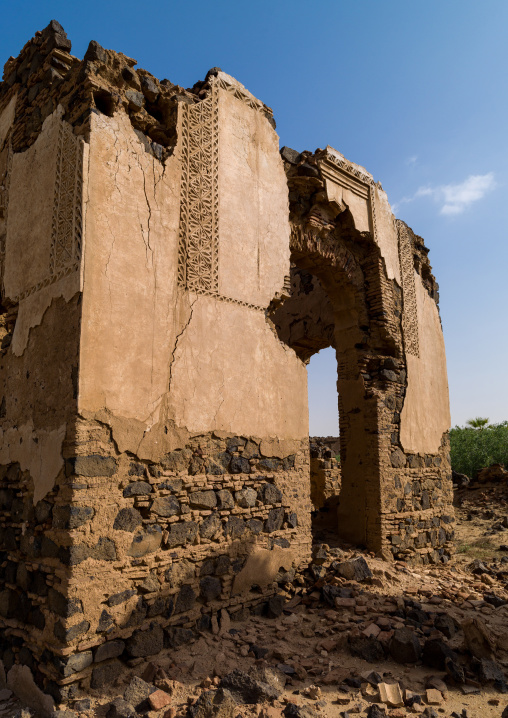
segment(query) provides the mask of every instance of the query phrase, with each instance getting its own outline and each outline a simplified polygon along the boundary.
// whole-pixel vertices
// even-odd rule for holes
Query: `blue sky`
[[[217,65],[243,83],[274,110],[281,143],[300,150],[332,145],[353,161],[363,165],[381,182],[399,216],[424,237],[441,290],[441,314],[446,340],[453,425],[482,414],[497,422],[508,418],[508,286],[507,199],[508,164],[507,117],[508,3],[504,0],[384,0],[269,1],[243,2],[229,0],[143,3],[110,1],[80,3],[31,1],[2,4],[1,59],[17,54],[27,40],[53,18],[61,21],[73,43],[73,54],[82,57],[90,39],[138,59],[138,66],[188,87]],[[335,359],[330,349],[313,358],[309,370],[311,434],[336,433]]]

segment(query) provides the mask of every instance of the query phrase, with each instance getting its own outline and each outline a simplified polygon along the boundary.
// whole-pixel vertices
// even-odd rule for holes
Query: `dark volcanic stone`
[[[229,490],[219,490],[217,493],[218,505],[218,509],[223,510],[230,509],[234,507],[234,498]]]
[[[229,516],[227,521],[224,527],[224,531],[226,535],[234,539],[242,536],[246,529],[246,525],[243,519],[236,516]]]
[[[459,656],[443,641],[439,639],[427,639],[423,647],[422,660],[425,665],[441,670],[445,670],[445,664],[446,658],[450,658],[453,661],[457,661]]]
[[[99,455],[91,455],[87,456],[82,456],[69,460],[71,466],[71,470],[73,474],[89,477],[110,477],[116,472],[117,466],[117,461],[112,457],[107,457]]]
[[[194,633],[189,629],[179,627],[175,627],[166,629],[166,635],[168,639],[169,647],[173,648],[177,648],[184,645],[191,643],[195,638]]]
[[[125,642],[121,640],[114,640],[105,643],[101,645],[96,649],[94,658],[94,662],[97,663],[111,658],[115,658],[121,655],[125,648]]]
[[[191,718],[234,718],[238,711],[236,702],[229,691],[220,688],[216,691],[207,691],[201,694],[195,704],[189,707],[188,714]]]
[[[463,684],[465,681],[465,675],[463,667],[457,662],[446,656],[445,661],[445,669],[447,674],[452,678],[455,683],[459,684]]]
[[[192,587],[188,584],[184,584],[181,588],[177,596],[175,604],[175,613],[179,613],[186,612],[192,609],[194,605],[196,599],[196,595]]]
[[[133,658],[155,655],[161,651],[163,647],[163,630],[158,624],[154,623],[148,629],[135,631],[133,635],[127,639],[125,647],[128,655]]]
[[[408,628],[400,628],[395,630],[389,645],[390,656],[398,663],[414,663],[419,660],[421,653],[421,648],[416,634]]]
[[[285,602],[284,597],[279,595],[274,596],[270,597],[267,603],[267,616],[270,618],[277,618],[282,615]]]
[[[268,684],[261,681],[256,680],[247,674],[237,669],[235,669],[221,680],[219,687],[228,690],[231,694],[236,702],[243,704],[257,704],[262,702],[275,700],[280,696],[280,692]]]
[[[192,508],[209,509],[215,508],[217,504],[217,498],[215,492],[211,490],[204,491],[200,491],[192,492],[189,496],[189,503]]]
[[[280,530],[282,526],[284,518],[284,509],[281,508],[271,509],[265,522],[264,529],[265,533],[271,533]]]
[[[68,505],[64,506],[56,506],[53,511],[53,528],[59,528],[72,529],[80,527],[92,519],[95,513],[94,509],[90,507],[82,507]]]
[[[152,491],[152,487],[149,483],[142,481],[137,481],[129,484],[123,491],[123,495],[124,497],[149,495]]]
[[[107,631],[114,626],[114,622],[110,614],[104,609],[101,614],[98,624],[96,633]]]
[[[249,461],[241,456],[233,456],[231,460],[229,471],[233,474],[246,473],[250,473],[251,469]]]
[[[138,715],[133,705],[122,698],[119,697],[114,700],[111,703],[106,714],[106,718],[137,718]]]
[[[358,636],[358,637],[349,637],[349,646],[352,654],[361,658],[371,663],[379,663],[385,659],[385,654],[381,642],[372,637]]]
[[[204,519],[204,520],[199,526],[199,532],[201,537],[205,538],[210,539],[220,530],[222,526],[222,522],[218,513],[214,512]]]
[[[92,652],[90,651],[87,651],[78,653],[64,659],[58,659],[58,667],[63,677],[65,678],[83,670],[91,664],[93,659]]]
[[[446,614],[441,614],[436,617],[434,623],[434,627],[439,630],[448,638],[452,638],[455,634],[457,629],[454,621],[452,617]]]
[[[87,621],[83,621],[69,628],[65,628],[62,622],[58,621],[54,627],[54,634],[57,639],[63,642],[68,643],[85,634],[90,629],[90,623]]]
[[[257,535],[261,533],[263,530],[263,523],[261,520],[257,519],[248,519],[246,522],[246,526],[248,530],[250,530],[253,534]]]
[[[168,497],[161,497],[157,498],[152,502],[151,511],[160,516],[169,517],[176,515],[180,512],[180,504],[175,497],[170,496]]]
[[[109,606],[115,606],[120,604],[126,601],[131,597],[136,594],[136,591],[132,589],[129,589],[124,591],[117,593],[113,595],[108,598],[107,602]]]
[[[265,483],[259,490],[258,494],[258,498],[265,504],[274,504],[282,502],[282,492],[274,485],[269,483]]]
[[[64,618],[68,618],[78,613],[82,613],[83,612],[81,600],[75,599],[68,599],[61,593],[53,588],[49,588],[48,595],[48,607],[53,612]]]
[[[135,508],[122,508],[118,513],[113,524],[113,528],[117,530],[121,530],[129,532],[133,532],[138,526],[142,524],[142,518],[140,513]]]
[[[154,686],[148,683],[136,676],[131,681],[124,693],[124,699],[135,707],[137,711],[142,711],[149,706],[147,700],[149,696],[157,690]]]
[[[198,530],[198,526],[196,522],[193,521],[181,522],[170,525],[168,537],[165,544],[170,548],[191,543],[193,543],[196,538]]]
[[[200,595],[203,600],[207,603],[218,599],[222,591],[222,585],[220,579],[216,578],[212,576],[206,576],[200,580]]]
[[[348,580],[354,580],[361,582],[371,578],[373,575],[369,568],[367,563],[364,558],[361,556],[354,559],[342,562],[334,562],[334,571]]]

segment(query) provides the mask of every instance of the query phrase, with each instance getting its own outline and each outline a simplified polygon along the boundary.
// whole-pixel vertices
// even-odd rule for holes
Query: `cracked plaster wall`
[[[414,275],[418,320],[418,329],[420,352],[419,358],[406,352],[407,372],[407,392],[401,415],[401,442],[405,451],[423,454],[438,453],[442,440],[443,434],[449,430],[451,421],[450,412],[444,340],[438,310],[435,302],[429,295],[419,275],[415,270]]]
[[[22,471],[28,471],[31,477],[30,500],[35,504],[53,489],[57,477],[63,466],[62,449],[69,421],[74,418],[75,407],[72,371],[77,368],[77,352],[79,333],[77,322],[78,315],[79,271],[74,271],[56,281],[51,280],[50,260],[58,135],[61,111],[57,111],[47,118],[36,142],[27,151],[13,154],[8,194],[5,234],[5,254],[1,277],[4,302],[15,307],[17,315],[9,345],[3,344],[0,354],[0,393],[3,398],[3,415],[0,420],[0,464],[18,463]],[[6,152],[9,132],[14,119],[15,97],[0,116],[0,150]]]
[[[142,458],[157,460],[168,451],[185,444],[190,434],[214,430],[277,439],[302,439],[308,435],[306,368],[290,349],[280,342],[266,321],[264,312],[224,299],[184,292],[177,285],[181,158],[181,140],[164,165],[154,158],[137,136],[125,114],[118,113],[112,118],[93,114],[92,119],[85,227],[84,288],[80,361],[79,414],[109,423],[119,450],[129,450]],[[286,181],[278,150],[277,137],[267,119],[228,93],[220,90],[219,116],[220,146],[219,185],[220,193],[219,292],[235,300],[267,306],[283,285],[289,262],[289,230]]]

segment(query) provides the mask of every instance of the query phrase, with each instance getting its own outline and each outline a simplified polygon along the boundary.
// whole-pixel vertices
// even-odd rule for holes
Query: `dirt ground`
[[[280,615],[271,618],[266,615],[251,615],[241,623],[231,622],[227,613],[223,611],[209,632],[204,632],[196,641],[138,664],[105,691],[90,694],[91,708],[74,714],[82,718],[106,718],[111,700],[122,695],[134,676],[145,678],[150,685],[170,695],[170,702],[159,711],[148,710],[135,714],[155,718],[186,717],[188,708],[203,692],[215,688],[224,676],[237,669],[246,674],[272,667],[273,684],[281,690],[278,700],[250,705],[236,705],[234,713],[197,713],[198,718],[210,715],[273,718],[283,716],[289,702],[302,708],[292,714],[328,718],[368,714],[369,707],[375,703],[392,718],[419,714],[466,718],[500,718],[508,703],[504,685],[483,679],[476,674],[474,655],[492,661],[507,676],[508,661],[508,484],[464,488],[456,492],[457,554],[448,564],[437,566],[414,566],[402,563],[389,563],[343,545],[321,545],[313,571],[304,572],[281,590]],[[410,665],[396,662],[390,657],[393,633],[402,627],[415,633],[421,644],[435,638],[457,653],[466,683],[454,682],[447,671],[424,664],[421,658]],[[372,574],[368,579],[359,581],[344,578],[337,566],[363,555]],[[406,703],[411,691],[422,698],[411,705],[386,705],[379,683],[397,684]],[[452,619],[452,635],[447,636],[433,624],[447,616]],[[15,701],[3,701],[0,693],[0,716],[14,716]],[[370,655],[379,642],[387,658]],[[336,598],[324,597],[326,585]],[[474,624],[465,634],[464,623]],[[355,638],[361,649],[355,656]]]

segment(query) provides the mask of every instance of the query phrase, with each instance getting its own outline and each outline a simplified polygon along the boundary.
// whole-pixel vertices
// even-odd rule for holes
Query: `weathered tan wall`
[[[435,301],[431,298],[423,285],[419,274],[414,271],[414,279],[416,295],[416,308],[418,320],[419,357],[406,352],[407,372],[407,392],[401,415],[401,441],[404,451],[423,454],[433,454],[439,451],[443,435],[451,426],[444,340],[438,311]]]
[[[83,316],[80,367],[79,412],[86,416],[98,416],[112,425],[117,442],[142,458],[160,459],[164,452],[185,444],[188,434],[217,430],[254,436],[302,439],[308,435],[306,368],[290,349],[280,342],[265,319],[264,310],[283,285],[289,262],[287,190],[275,132],[264,115],[228,90],[217,86],[219,166],[209,181],[218,183],[218,295],[197,293],[178,286],[180,191],[182,167],[182,139],[164,167],[149,153],[122,112],[111,118],[93,115],[92,123],[85,237]],[[180,120],[180,137],[185,132]]]

